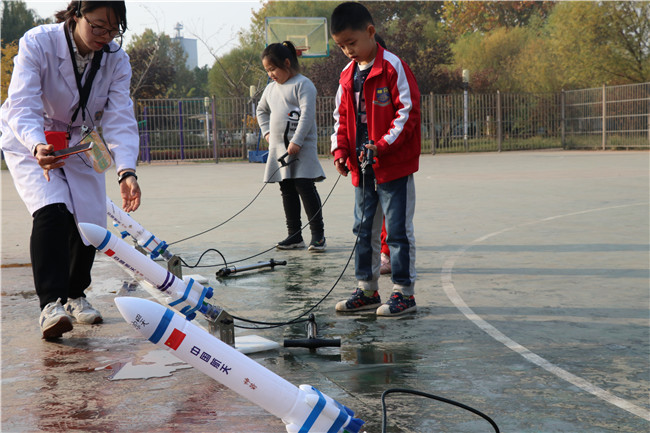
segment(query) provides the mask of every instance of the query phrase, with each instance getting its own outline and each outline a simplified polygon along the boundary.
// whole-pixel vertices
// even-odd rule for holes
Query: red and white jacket
[[[378,45],[377,55],[363,87],[366,106],[369,139],[373,140],[378,149],[375,156],[376,162],[373,167],[378,184],[388,182],[412,174],[418,170],[421,150],[420,93],[414,76],[406,63],[392,53]],[[334,111],[335,131],[331,138],[331,152],[336,160],[344,157],[351,172],[353,185],[359,186],[359,164],[356,158],[356,104],[353,86],[353,80],[356,64],[353,60],[346,66],[341,73],[335,101],[336,106]]]

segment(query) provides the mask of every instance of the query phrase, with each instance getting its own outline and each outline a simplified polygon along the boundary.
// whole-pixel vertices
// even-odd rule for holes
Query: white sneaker
[[[76,319],[77,323],[88,324],[97,324],[103,321],[102,315],[95,309],[92,306],[84,296],[79,298],[73,299],[69,298],[65,306],[65,311]]]
[[[60,302],[60,297],[56,302],[52,302],[46,305],[42,311],[40,317],[39,322],[44,339],[53,339],[60,338],[63,333],[71,331],[73,327],[71,319],[67,314]]]

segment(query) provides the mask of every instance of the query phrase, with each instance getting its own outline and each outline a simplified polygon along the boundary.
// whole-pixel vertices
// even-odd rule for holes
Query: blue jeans
[[[395,289],[401,290],[405,296],[413,295],[416,275],[415,266],[415,242],[413,224],[413,218],[415,206],[415,191],[413,175],[408,176],[375,186],[375,178],[372,169],[360,177],[360,186],[355,188],[355,203],[353,232],[358,238],[355,254],[355,275],[359,287],[365,290],[377,290],[380,264],[380,237],[383,217],[385,217],[387,236],[386,242],[390,248],[391,276]]]

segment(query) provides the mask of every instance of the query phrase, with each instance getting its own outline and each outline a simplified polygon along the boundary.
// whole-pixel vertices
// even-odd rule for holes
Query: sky
[[[223,55],[238,45],[238,33],[242,30],[248,30],[252,19],[252,12],[261,9],[261,1],[208,1],[126,0],[128,29],[124,39],[124,47],[129,43],[133,35],[141,35],[147,27],[158,33],[164,32],[170,36],[176,35],[175,25],[179,22],[185,27],[180,34],[187,38],[199,38],[205,41],[217,55]],[[42,18],[53,17],[54,13],[66,7],[68,0],[32,1],[26,0],[27,7],[33,10]],[[197,42],[199,67],[214,64],[214,59],[207,47],[199,40]]]

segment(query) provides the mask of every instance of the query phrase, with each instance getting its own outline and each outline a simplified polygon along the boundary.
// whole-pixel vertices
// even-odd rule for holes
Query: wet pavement
[[[270,251],[242,263],[287,259],[288,265],[217,279],[214,273],[224,266],[218,253],[206,252],[197,268],[183,268],[184,274],[202,274],[216,291],[213,301],[235,316],[264,321],[283,321],[296,317],[320,300],[344,274],[330,295],[315,311],[321,338],[342,338],[342,347],[316,350],[281,348],[249,356],[294,384],[308,383],[352,409],[367,422],[366,432],[381,432],[381,393],[390,388],[410,388],[458,401],[488,414],[503,432],[650,432],[649,291],[649,157],[647,152],[560,152],[556,151],[423,156],[416,178],[417,313],[399,318],[378,318],[372,313],[345,315],[334,313],[334,303],[347,297],[354,287],[353,262],[344,270],[355,241],[351,232],[353,196],[349,178],[339,180],[329,160],[322,161],[329,179],[318,185],[324,207],[328,250],[324,253]],[[127,288],[131,278],[107,257],[98,254],[87,298],[105,315],[103,325],[77,326],[57,342],[42,341],[37,321],[39,311],[29,265],[30,217],[15,191],[8,171],[2,171],[2,421],[1,432],[285,432],[281,421],[202,373],[181,363],[145,340],[123,320],[113,302],[115,295],[151,297],[142,287]],[[170,245],[170,250],[192,266],[206,249],[215,248],[230,262],[265,251],[285,236],[284,221],[278,185],[268,185],[250,207],[222,227],[179,243],[172,243],[221,223],[247,205],[262,187],[263,165],[245,163],[144,165],[137,169],[143,192],[143,205],[131,216]],[[490,432],[490,424],[475,415],[443,403],[409,395],[388,395],[388,432]],[[281,343],[284,338],[305,338],[304,324],[271,329],[237,331],[237,335],[256,334]],[[389,276],[380,279],[381,295],[387,300],[391,285]],[[109,180],[108,195],[117,203],[117,185]]]

